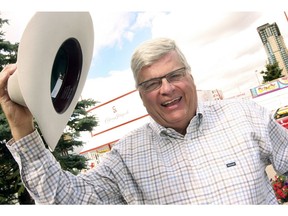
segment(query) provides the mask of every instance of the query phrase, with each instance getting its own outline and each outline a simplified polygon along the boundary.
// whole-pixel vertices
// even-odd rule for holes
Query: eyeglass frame
[[[146,90],[142,89],[142,91],[147,93],[150,92],[154,91],[158,89],[162,86],[162,79],[164,78],[170,83],[176,82],[182,80],[180,79],[184,78],[187,73],[187,67],[182,67],[180,68],[170,72],[163,76],[150,79],[142,82],[137,85],[137,89],[139,90],[140,88],[140,91],[142,86],[143,88],[143,84],[144,84],[151,81],[159,81],[159,86],[158,86],[155,88],[151,90]],[[180,74],[182,75],[179,80],[170,80],[176,72],[182,71],[182,70],[184,71]],[[171,77],[171,78],[168,77],[172,76]]]

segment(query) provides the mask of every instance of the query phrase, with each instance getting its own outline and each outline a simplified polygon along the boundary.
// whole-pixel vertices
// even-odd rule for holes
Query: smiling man
[[[265,170],[268,165],[272,164],[274,168],[279,174],[288,176],[288,131],[275,121],[270,112],[248,100],[233,100],[213,101],[198,103],[196,89],[190,67],[185,58],[173,40],[166,38],[157,38],[143,43],[135,51],[132,57],[131,66],[139,93],[145,107],[152,118],[150,122],[125,135],[105,156],[99,165],[89,172],[76,176],[62,170],[50,151],[46,149],[38,133],[32,124],[32,117],[30,111],[14,103],[10,100],[6,90],[7,79],[16,69],[15,65],[5,67],[0,74],[0,102],[8,120],[13,135],[13,139],[8,142],[7,146],[20,166],[22,181],[38,204],[278,204]]]
[[[134,59],[146,51],[142,51],[140,47],[133,57],[131,66],[136,78],[138,84],[137,87],[144,105],[153,119],[161,125],[168,128],[173,128],[181,134],[186,134],[186,129],[192,117],[195,116],[197,105],[197,96],[196,89],[193,78],[190,72],[190,68],[180,50],[176,51],[173,45],[171,47],[171,52],[164,53],[162,57],[151,64],[146,65],[139,70],[136,65],[146,64],[138,61]],[[161,55],[161,53],[154,52],[148,54],[146,58],[152,58],[156,55]],[[169,45],[165,39],[162,42],[165,47]],[[161,40],[159,40],[158,47],[160,44]],[[147,49],[145,46],[143,49]]]

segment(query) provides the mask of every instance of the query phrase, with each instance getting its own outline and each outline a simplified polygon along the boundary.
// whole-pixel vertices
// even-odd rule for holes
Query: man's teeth
[[[162,104],[163,106],[167,106],[179,100],[181,98],[179,97],[177,98],[176,98],[170,101],[168,101]]]

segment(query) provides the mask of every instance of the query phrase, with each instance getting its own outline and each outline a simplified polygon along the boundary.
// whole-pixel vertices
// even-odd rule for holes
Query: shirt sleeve
[[[268,130],[271,149],[272,154],[271,155],[271,161],[274,168],[277,173],[279,174],[288,176],[288,130],[282,126],[273,119],[273,117],[270,117],[270,120],[268,126]]]
[[[117,190],[117,184],[111,181],[108,184],[106,179],[110,177],[108,173],[106,177],[105,169],[101,169],[101,176],[97,171],[89,172],[75,176],[71,173],[67,171],[63,171],[51,152],[46,148],[38,132],[35,130],[34,132],[16,142],[12,139],[6,145],[17,162],[19,166],[21,178],[23,183],[36,202],[40,204],[110,204],[121,204],[125,203],[121,195]]]

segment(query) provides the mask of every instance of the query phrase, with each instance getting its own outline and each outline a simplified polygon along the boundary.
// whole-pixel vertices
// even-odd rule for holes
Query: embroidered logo
[[[227,163],[226,166],[228,168],[234,166],[236,166],[236,162],[230,162],[232,163]]]

